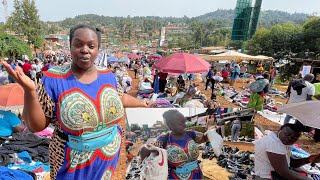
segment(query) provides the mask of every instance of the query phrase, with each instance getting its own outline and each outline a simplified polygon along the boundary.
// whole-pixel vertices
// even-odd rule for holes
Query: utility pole
[[[8,8],[7,10],[8,6],[7,0],[3,0],[2,2],[4,10],[4,14],[5,22],[7,21],[8,17]]]

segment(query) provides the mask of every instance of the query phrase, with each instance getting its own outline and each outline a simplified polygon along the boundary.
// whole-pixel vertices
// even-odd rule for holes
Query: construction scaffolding
[[[249,39],[253,38],[252,37],[255,33],[257,29],[258,22],[261,9],[262,1],[263,0],[256,0],[253,8],[252,13],[251,20],[249,28]]]
[[[257,26],[260,13],[261,6],[262,4],[262,0],[255,0],[254,5],[253,7],[252,4],[252,0],[237,0],[237,5],[235,11],[235,15],[232,34],[232,40],[237,41],[245,41],[249,39],[255,34]]]

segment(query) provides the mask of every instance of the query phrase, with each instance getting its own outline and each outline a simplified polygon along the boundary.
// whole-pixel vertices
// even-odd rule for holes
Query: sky
[[[156,0],[36,0],[36,4],[39,11],[40,19],[44,21],[55,21],[62,20],[68,17],[72,17],[83,14],[95,14],[109,16],[153,16],[170,17],[168,16],[177,17],[182,17],[185,15],[189,17],[193,17],[197,16],[220,9],[234,9],[236,5],[236,0],[160,0],[154,1]],[[318,13],[320,16],[320,0],[307,0],[303,1],[299,0],[264,0],[262,4],[262,10],[280,10],[292,13],[296,12],[309,13],[307,14]],[[13,0],[8,0],[8,9],[9,13],[13,11]],[[0,21],[4,21],[4,16],[2,2],[1,7]]]
[[[170,109],[168,108],[126,108],[127,118],[129,125],[134,124],[139,124],[141,127],[143,123],[144,124],[148,124],[149,128],[150,127],[157,121],[163,121],[163,119],[162,114],[166,111]],[[206,111],[206,108],[196,108],[198,109],[192,108],[178,108],[177,110],[181,112],[184,116],[191,116],[202,113]]]

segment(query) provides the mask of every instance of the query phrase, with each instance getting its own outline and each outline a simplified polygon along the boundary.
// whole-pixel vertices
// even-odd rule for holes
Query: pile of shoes
[[[252,177],[254,174],[254,155],[252,152],[248,151],[241,151],[236,147],[237,148],[232,148],[228,146],[224,146],[223,149],[223,153],[218,157],[217,158],[217,164],[222,167],[226,169],[227,169],[227,171],[233,174],[233,175],[228,178],[232,179],[235,180],[235,179],[239,180],[243,179],[247,179],[247,177]]]
[[[141,163],[139,158],[135,157],[136,158],[133,158],[131,162],[129,168],[128,166],[129,170],[126,175],[126,179],[137,180],[141,179],[140,178],[140,165]]]
[[[212,160],[215,156],[213,149],[208,147],[209,146],[204,146],[206,147],[203,147],[202,155],[202,159],[208,159]]]
[[[247,138],[243,136],[238,138],[238,142],[242,142],[251,143],[256,140],[252,138]],[[230,141],[231,143],[231,136],[227,136],[229,137],[225,137],[225,141]]]

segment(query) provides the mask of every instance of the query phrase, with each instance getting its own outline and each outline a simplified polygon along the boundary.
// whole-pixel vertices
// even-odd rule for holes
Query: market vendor
[[[255,170],[256,180],[262,180],[275,179],[276,176],[281,177],[284,179],[297,180],[305,180],[310,178],[299,174],[289,168],[297,168],[310,163],[320,163],[320,154],[310,156],[307,158],[292,159],[291,154],[291,146],[296,143],[300,136],[303,129],[304,129],[302,124],[298,122],[294,124],[287,124],[283,125],[277,133],[272,132],[268,135],[256,141],[255,146]]]
[[[169,110],[164,112],[163,116],[165,124],[170,128],[170,132],[164,135],[159,136],[156,141],[154,145],[158,147],[166,149],[168,154],[168,160],[169,172],[168,179],[204,179],[198,160],[199,152],[198,148],[198,144],[209,141],[206,134],[201,133],[193,130],[186,130],[186,117],[177,110]],[[150,155],[151,150],[145,146],[143,146],[140,153],[142,160]]]
[[[16,114],[13,113],[9,111],[0,110],[0,137],[4,137],[11,136],[13,133],[18,132],[23,132],[23,131],[25,128],[24,124],[21,121]]]
[[[256,71],[256,76],[258,76],[262,75],[262,74],[264,71],[264,69],[261,63],[260,62],[257,66]]]

